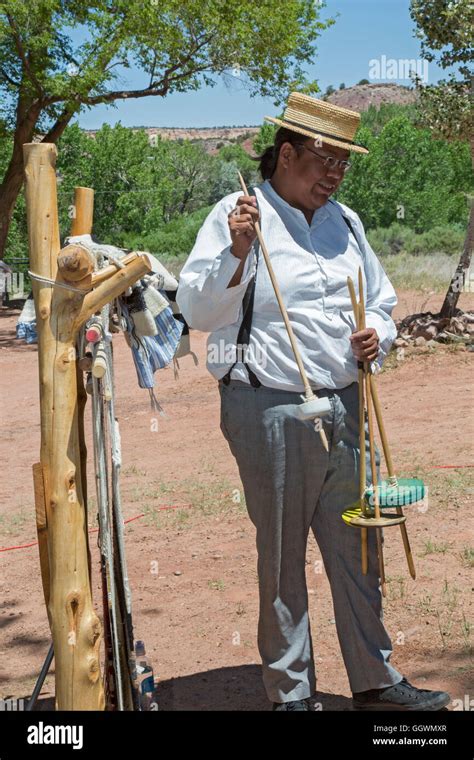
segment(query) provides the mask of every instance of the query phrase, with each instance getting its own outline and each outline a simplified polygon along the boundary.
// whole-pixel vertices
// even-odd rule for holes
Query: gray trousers
[[[263,667],[263,679],[268,698],[275,703],[311,697],[316,691],[316,678],[308,612],[305,560],[309,529],[313,531],[322,556],[332,594],[337,633],[351,689],[354,693],[399,683],[402,677],[389,662],[392,651],[391,641],[384,627],[375,531],[368,530],[369,573],[364,576],[361,570],[361,532],[343,523],[341,513],[358,499],[359,484],[358,383],[336,391],[318,390],[318,396],[329,396],[332,412],[323,419],[330,452],[325,451],[312,421],[301,421],[295,410],[302,401],[301,394],[263,387],[257,388],[233,379],[227,386],[219,381],[221,400],[221,429],[237,462],[250,518],[256,528],[260,608],[258,628],[258,645]],[[369,448],[366,436],[367,473],[370,482]]]

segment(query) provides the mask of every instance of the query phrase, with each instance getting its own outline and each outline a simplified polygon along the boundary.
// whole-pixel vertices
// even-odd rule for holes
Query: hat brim
[[[365,154],[369,153],[368,149],[362,146],[352,143],[347,143],[339,139],[333,139],[329,137],[321,136],[321,139],[324,144],[328,144],[337,147],[344,148],[350,151]],[[316,131],[312,132],[306,129],[273,117],[264,116],[265,120],[299,133],[311,138],[315,138],[320,134]]]

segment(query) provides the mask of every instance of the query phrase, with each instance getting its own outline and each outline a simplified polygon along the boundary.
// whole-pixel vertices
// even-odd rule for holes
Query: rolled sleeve
[[[232,324],[239,320],[243,297],[255,270],[253,248],[246,259],[240,283],[232,287],[227,287],[241,261],[231,253],[232,244],[227,218],[230,211],[234,208],[240,193],[234,193],[221,200],[209,214],[199,232],[194,246],[181,272],[176,300],[182,314],[192,328],[204,331],[213,331]]]

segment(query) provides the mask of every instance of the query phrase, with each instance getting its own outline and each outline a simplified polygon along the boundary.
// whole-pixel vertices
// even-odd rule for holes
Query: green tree
[[[287,97],[288,90],[304,86],[308,92],[316,91],[316,85],[306,83],[303,67],[312,62],[318,35],[334,21],[320,21],[321,7],[311,0],[287,0],[281,4],[268,0],[185,0],[113,0],[93,0],[29,0],[0,0],[0,91],[7,105],[7,125],[14,133],[11,152],[0,189],[0,258],[3,253],[14,206],[23,181],[22,146],[40,131],[45,142],[56,142],[73,117],[85,108],[126,98],[165,97],[171,93],[198,89],[202,83],[215,85],[214,76],[238,65],[242,81],[251,95],[273,96],[278,103]],[[138,67],[144,76],[142,88],[127,89],[120,86],[119,73],[132,66]],[[83,41],[75,42],[78,30],[82,33]]]
[[[361,125],[369,128],[372,134],[378,135],[386,124],[392,119],[396,117],[405,117],[414,123],[418,117],[417,106],[413,104],[381,103],[379,107],[371,103],[367,109],[361,113]]]
[[[145,231],[149,231],[151,223],[161,225],[170,221],[174,218],[192,212],[209,203],[209,198],[212,193],[211,180],[216,159],[208,154],[201,144],[195,143],[185,140],[180,144],[174,141],[162,140],[155,149],[156,153],[152,165],[154,173],[160,175],[160,202],[159,217],[155,214],[146,218],[144,223]]]
[[[260,155],[264,152],[266,148],[274,143],[274,137],[278,127],[270,122],[264,122],[262,125],[253,142],[253,149],[256,155]],[[282,118],[282,113],[276,118]]]
[[[463,222],[465,218],[465,197],[472,187],[468,158],[470,149],[466,143],[452,143],[434,138],[430,130],[416,128],[408,118],[403,116],[391,119],[383,128],[378,136],[373,136],[366,127],[360,128],[356,139],[369,148],[369,156],[353,154],[351,160],[353,167],[346,177],[338,195],[338,200],[360,211],[367,228],[386,227],[399,220],[405,225],[420,233],[439,225],[446,225]]]
[[[96,133],[95,138],[91,140],[90,185],[95,191],[94,231],[98,238],[104,240],[118,241],[118,236],[124,229],[137,230],[153,204],[152,189],[152,172],[149,159],[150,147],[147,134],[144,130],[132,130],[117,124],[113,127],[105,125]]]
[[[360,213],[367,229],[378,225],[378,201],[374,196],[373,178],[375,171],[373,167],[374,161],[374,150],[375,138],[368,127],[360,126],[355,137],[355,141],[365,146],[369,151],[368,155],[359,154],[354,152],[350,155],[351,168],[344,178],[341,188],[335,196],[337,200],[347,205]]]
[[[458,67],[458,73],[451,73],[448,79],[442,80],[435,85],[428,85],[416,80],[419,96],[423,123],[431,129],[435,135],[439,135],[449,140],[469,140],[471,145],[471,162],[474,167],[474,144],[472,128],[472,110],[470,98],[470,88],[471,74],[469,66],[473,56],[472,41],[472,3],[468,0],[412,0],[410,10],[412,18],[416,25],[416,33],[421,42],[421,54],[429,61],[435,61],[444,69]],[[440,317],[450,317],[454,315],[461,290],[470,266],[474,236],[474,209],[471,197],[469,222],[465,241],[458,265],[450,284],[440,313]]]
[[[240,164],[234,160],[217,162],[215,173],[213,177],[212,192],[212,198],[215,203],[225,196],[241,189],[237,172],[242,170]],[[250,183],[246,180],[247,187]]]
[[[145,130],[126,128],[119,124],[113,127],[105,125],[90,138],[75,125],[66,129],[59,143],[58,171],[61,182],[59,191],[61,218],[66,230],[69,224],[66,215],[72,204],[74,187],[79,184],[92,186],[95,191],[95,214],[94,233],[100,238],[119,244],[129,234],[150,234],[172,220],[208,204],[212,195],[217,159],[206,152],[201,144],[186,140],[174,141],[156,138],[151,143]]]
[[[74,188],[78,186],[93,187],[92,172],[94,141],[76,123],[66,128],[58,143],[57,175],[58,191],[58,205],[60,229],[64,234],[68,234],[71,224],[71,219],[74,212],[73,204],[74,196]],[[7,249],[10,250],[10,235],[9,233]],[[96,205],[99,199],[95,197]]]
[[[260,181],[258,169],[258,163],[244,150],[240,144],[226,146],[219,151],[217,165],[217,172],[222,182],[219,187],[219,180],[216,187],[215,201],[227,194],[241,189],[237,172],[241,173],[247,186]],[[227,186],[231,188],[224,192]]]
[[[173,261],[175,257],[186,258],[192,248],[199,230],[208,214],[212,209],[212,204],[186,215],[175,218],[166,224],[150,230],[147,234],[125,233],[121,242],[128,248],[147,250],[159,256],[167,267],[168,263],[173,267],[173,272],[177,274]]]

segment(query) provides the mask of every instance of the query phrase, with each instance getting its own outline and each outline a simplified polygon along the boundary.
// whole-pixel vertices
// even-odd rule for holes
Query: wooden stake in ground
[[[116,297],[151,269],[148,258],[140,256],[86,294],[54,285],[50,281],[67,281],[67,265],[58,273],[59,239],[55,168],[57,151],[55,145],[44,143],[24,144],[25,185],[31,270],[37,322],[40,393],[41,439],[40,459],[44,486],[44,507],[47,529],[47,551],[49,562],[49,583],[48,608],[54,646],[56,681],[56,710],[103,710],[105,703],[99,664],[101,624],[93,609],[87,557],[87,529],[81,473],[76,366],[76,338],[81,325],[100,308]],[[41,479],[37,470],[35,483],[40,485]],[[72,279],[69,286],[77,289],[77,283]]]

